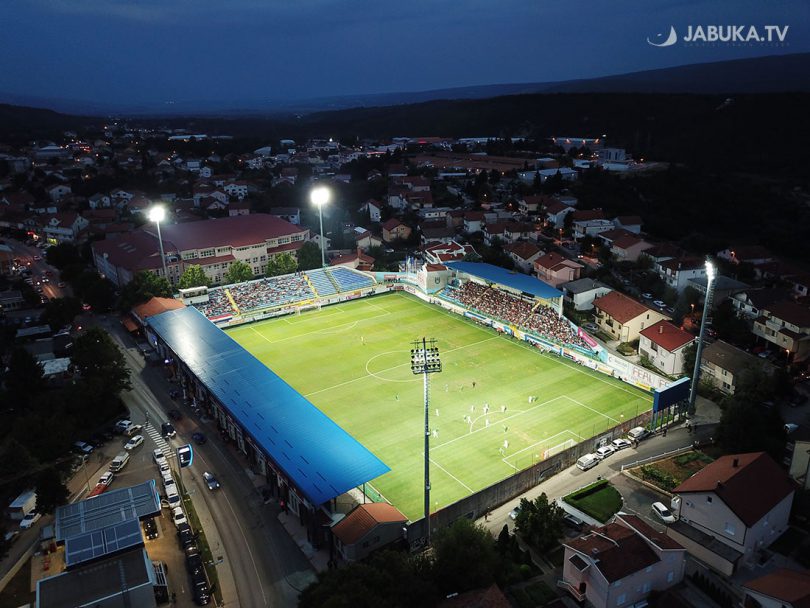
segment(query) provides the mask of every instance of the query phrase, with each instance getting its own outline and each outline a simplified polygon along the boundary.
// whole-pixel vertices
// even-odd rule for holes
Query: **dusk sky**
[[[8,94],[114,103],[294,99],[349,94],[413,91],[472,85],[550,81],[606,75],[661,67],[747,57],[810,51],[810,2],[803,0],[490,0],[3,0],[0,100]],[[681,42],[666,48],[654,48],[645,41],[674,27],[681,37],[689,25],[789,25],[785,45],[754,44],[689,46]]]

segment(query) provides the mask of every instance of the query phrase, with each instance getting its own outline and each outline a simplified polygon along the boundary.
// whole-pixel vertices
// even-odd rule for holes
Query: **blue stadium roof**
[[[319,505],[391,470],[385,464],[279,377],[208,320],[196,308],[188,307],[150,317],[147,322],[253,438],[257,446],[263,449],[314,505]]]
[[[520,273],[513,272],[491,264],[459,261],[445,263],[450,269],[494,283],[500,284],[522,292],[528,293],[536,297],[547,299],[562,297],[563,293],[544,282],[534,277]]]

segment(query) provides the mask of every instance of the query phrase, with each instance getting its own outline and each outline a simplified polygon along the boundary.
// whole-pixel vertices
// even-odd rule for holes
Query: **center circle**
[[[370,375],[381,380],[389,382],[412,382],[418,379],[412,373],[410,367],[410,362],[409,351],[390,351],[373,356],[366,362],[366,372]]]

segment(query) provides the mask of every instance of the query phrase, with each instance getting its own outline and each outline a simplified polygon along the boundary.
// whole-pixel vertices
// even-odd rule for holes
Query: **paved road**
[[[232,580],[234,606],[295,606],[300,589],[313,577],[309,563],[279,522],[273,506],[264,505],[245,471],[245,461],[220,442],[214,423],[203,424],[186,408],[180,407],[185,417],[176,423],[178,436],[173,442],[176,446],[190,441],[192,432],[200,430],[210,439],[204,446],[195,446],[194,465],[183,471],[184,479],[193,495],[194,503],[204,521],[209,513],[207,524],[216,527],[210,535],[215,559],[222,556],[224,561],[217,569],[224,574],[222,584],[225,592],[229,573]],[[132,372],[133,389],[123,396],[135,422],[147,412],[155,425],[166,419],[165,411],[179,405],[168,397],[169,385],[163,376],[163,367],[145,367],[143,358],[118,322],[113,317],[96,317],[95,321],[108,330],[120,343]],[[209,492],[202,482],[202,471],[213,471],[223,485],[219,491]]]

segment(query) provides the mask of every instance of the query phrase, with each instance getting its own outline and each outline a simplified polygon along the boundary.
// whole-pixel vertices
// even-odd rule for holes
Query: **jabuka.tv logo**
[[[654,36],[645,38],[648,44],[655,47],[671,47],[682,41],[685,46],[712,44],[785,46],[787,42],[787,36],[790,25],[765,25],[761,26],[749,25],[687,25],[685,34],[680,39],[674,26],[670,26],[668,33],[658,33]]]

